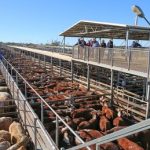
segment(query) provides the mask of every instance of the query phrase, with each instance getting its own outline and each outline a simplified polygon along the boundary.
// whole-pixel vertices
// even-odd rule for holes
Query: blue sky
[[[62,37],[59,37],[59,34],[80,20],[87,20],[105,22],[120,23],[125,24],[129,24],[134,25],[134,19],[135,15],[131,12],[131,6],[134,4],[140,6],[143,10],[149,21],[150,19],[150,13],[149,8],[150,4],[150,0],[0,0],[0,23],[1,21],[0,30],[0,41],[7,42],[23,42],[30,43],[28,42],[39,43],[45,43],[50,42],[53,40],[58,40],[62,41]],[[66,43],[72,44],[75,40],[71,38],[67,38]],[[146,22],[142,19],[139,19],[139,24],[142,25],[147,26]]]

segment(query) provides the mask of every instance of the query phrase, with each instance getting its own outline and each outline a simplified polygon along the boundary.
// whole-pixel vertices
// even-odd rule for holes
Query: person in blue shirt
[[[93,38],[92,45],[92,47],[99,47],[100,46],[98,40],[97,42],[96,38]]]

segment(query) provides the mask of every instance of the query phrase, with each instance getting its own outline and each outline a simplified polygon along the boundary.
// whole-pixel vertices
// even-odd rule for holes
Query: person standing
[[[100,45],[101,49],[100,50],[100,58],[103,59],[105,51],[106,45],[105,41],[103,39]]]
[[[99,47],[100,46],[98,40],[97,42],[96,38],[93,38],[92,45],[92,47]]]
[[[112,56],[113,41],[111,40],[109,40],[107,44],[108,51],[108,55],[107,56],[108,60],[110,60]]]
[[[106,44],[104,40],[103,39],[100,46],[104,48],[106,48]]]

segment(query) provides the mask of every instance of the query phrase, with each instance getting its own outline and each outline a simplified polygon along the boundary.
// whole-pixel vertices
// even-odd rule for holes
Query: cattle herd
[[[16,120],[15,115],[12,116],[14,117],[0,117],[0,150],[26,150],[27,146],[30,142],[30,140],[26,134],[25,133],[24,129],[23,129],[21,124],[17,121]],[[11,108],[7,107],[10,106],[11,102],[10,103],[11,95],[7,87],[4,79],[2,75],[0,73],[0,115],[3,114],[7,116],[9,111],[10,108],[11,110],[12,113],[14,111],[13,108]]]
[[[30,84],[57,113],[80,137],[85,142],[95,139],[114,132],[124,128],[132,124],[129,120],[125,119],[125,117],[121,109],[111,106],[109,102],[109,98],[105,94],[101,94],[97,91],[89,91],[82,85],[76,82],[71,81],[65,77],[59,76],[55,72],[54,70],[47,70],[43,67],[28,59],[18,57],[11,59],[11,56],[8,60]],[[148,130],[111,142],[100,145],[101,150],[146,150],[150,149],[149,147],[150,139],[146,136],[150,135],[150,131]],[[77,145],[82,144],[60,120],[58,129],[59,133],[59,148],[63,149],[70,148]],[[55,124],[56,117],[54,113],[44,104],[44,123],[45,127],[51,136],[55,142],[56,125]],[[19,123],[16,122],[10,123],[6,131],[3,131],[6,129],[1,129],[1,122],[0,125],[0,131],[7,132],[10,136],[15,138],[16,143],[22,142],[23,139],[26,145],[27,137],[20,130]],[[41,99],[37,98],[37,96],[31,88],[27,87],[27,94],[28,100],[34,110],[40,118],[41,107],[40,105]],[[20,83],[23,81],[19,77],[19,86],[24,94],[24,86]],[[22,138],[15,137],[15,131],[12,130],[16,130],[21,133]],[[95,144],[89,147],[93,150],[95,149]],[[3,141],[11,143],[12,138],[8,140]],[[28,98],[32,96],[32,99]],[[86,149],[85,147],[81,150]],[[1,135],[0,138],[1,141]]]

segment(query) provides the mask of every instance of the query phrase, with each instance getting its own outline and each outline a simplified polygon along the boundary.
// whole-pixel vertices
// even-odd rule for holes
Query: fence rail
[[[94,62],[98,63],[102,63],[108,65],[124,68],[130,70],[138,71],[146,73],[148,72],[149,64],[149,58],[150,52],[149,48],[143,48],[133,49],[129,48],[128,50],[124,49],[116,48],[103,48],[99,47],[95,48],[91,47],[84,46],[86,47],[76,46],[74,47],[73,48],[72,57],[75,59],[79,59],[81,60]]]

